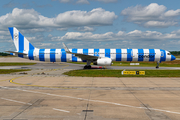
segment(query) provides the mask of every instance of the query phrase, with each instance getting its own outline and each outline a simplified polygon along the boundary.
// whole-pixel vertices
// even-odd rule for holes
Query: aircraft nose
[[[171,56],[171,61],[176,59],[176,57],[172,55]]]

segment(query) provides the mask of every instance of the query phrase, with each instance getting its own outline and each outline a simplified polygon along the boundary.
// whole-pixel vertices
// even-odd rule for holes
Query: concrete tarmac
[[[112,78],[104,77],[106,78],[92,77],[68,77],[61,74],[67,70],[61,69],[37,70],[33,69],[32,71],[29,71],[24,75],[17,73],[9,75],[0,75],[0,119],[5,120],[123,120],[179,120],[180,116],[180,78]]]
[[[96,77],[71,77],[63,75],[62,73],[74,68],[68,68],[71,64],[57,63],[52,64],[46,63],[39,63],[34,66],[33,64],[32,70],[25,72],[28,74],[21,74],[22,72],[10,74],[0,74],[0,120],[179,120],[180,116],[180,78],[142,78],[130,78]]]

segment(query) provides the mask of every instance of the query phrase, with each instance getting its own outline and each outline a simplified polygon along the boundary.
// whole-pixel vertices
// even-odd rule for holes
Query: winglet
[[[67,53],[71,53],[67,47],[64,43],[62,43],[64,48]]]

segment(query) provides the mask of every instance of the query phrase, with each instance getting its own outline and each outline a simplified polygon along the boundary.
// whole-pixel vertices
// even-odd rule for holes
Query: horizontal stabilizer
[[[28,55],[25,53],[18,52],[12,51],[4,51],[6,52],[18,54],[24,55]]]

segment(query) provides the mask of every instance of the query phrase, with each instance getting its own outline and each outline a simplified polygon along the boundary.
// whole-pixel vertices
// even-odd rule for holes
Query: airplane
[[[136,61],[134,62],[140,61],[157,62],[157,64],[156,68],[159,68],[159,64],[163,61],[172,61],[176,59],[170,52],[165,50],[159,49],[75,49],[77,48],[72,49],[68,49],[68,47],[63,43],[62,42],[64,49],[39,49],[33,46],[15,27],[9,27],[9,30],[15,46],[16,47],[16,51],[5,51],[8,52],[12,55],[32,60],[50,62],[84,62],[88,63],[84,66],[84,69],[90,69],[91,67],[91,62],[95,65],[104,66],[110,66],[112,65],[112,61]]]

